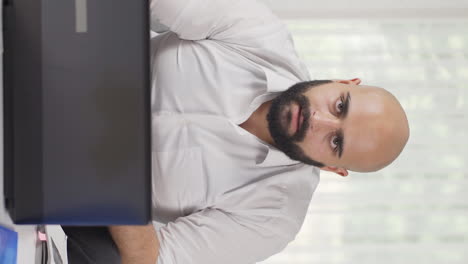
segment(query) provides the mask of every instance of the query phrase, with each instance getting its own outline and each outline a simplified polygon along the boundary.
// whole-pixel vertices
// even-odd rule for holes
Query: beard
[[[304,140],[310,124],[310,103],[308,99],[304,94],[306,92],[310,89],[319,85],[332,82],[331,81],[324,81],[313,81],[297,83],[275,98],[272,102],[267,116],[268,128],[277,148],[286,154],[289,158],[311,165],[323,168],[324,164],[313,160],[307,156],[304,152],[297,144]],[[301,110],[300,112],[303,118],[303,121],[294,134],[289,135],[288,130],[291,124],[292,117],[292,113],[291,109],[293,104],[297,104]]]

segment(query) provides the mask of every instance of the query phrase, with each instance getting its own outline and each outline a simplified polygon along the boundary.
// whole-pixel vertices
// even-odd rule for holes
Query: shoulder
[[[300,81],[309,80],[309,74],[307,68],[300,58],[294,43],[294,38],[285,24],[277,18],[269,22],[257,23],[253,22],[244,29],[236,31],[232,36],[233,40],[226,38],[222,40],[216,40],[222,45],[241,55],[256,65],[267,71],[271,71],[287,78]]]
[[[302,226],[305,217],[313,194],[319,182],[319,169],[315,167],[302,164],[298,164],[294,169],[280,172],[276,175],[242,187],[231,191],[226,194],[219,206],[233,215],[249,224],[261,227],[266,233],[270,233],[282,238],[286,244],[292,241]]]
[[[289,175],[285,180],[284,186],[287,196],[281,209],[281,213],[273,220],[275,226],[281,227],[281,229],[291,242],[292,241],[301,228],[305,219],[313,195],[319,183],[320,177],[320,171],[317,167],[301,164],[302,166]]]

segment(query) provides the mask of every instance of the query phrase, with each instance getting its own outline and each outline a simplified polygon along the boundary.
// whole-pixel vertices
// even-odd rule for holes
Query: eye
[[[336,151],[337,151],[341,144],[341,140],[339,136],[333,136],[330,143],[333,150]]]
[[[341,113],[344,107],[344,104],[342,99],[341,99],[337,101],[335,106],[337,113]]]

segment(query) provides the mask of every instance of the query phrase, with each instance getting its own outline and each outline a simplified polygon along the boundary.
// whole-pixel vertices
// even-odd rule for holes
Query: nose
[[[330,113],[326,113],[318,111],[317,111],[313,113],[312,120],[312,127],[314,130],[317,129],[325,128],[332,129],[338,129],[340,124],[340,120],[337,117]]]

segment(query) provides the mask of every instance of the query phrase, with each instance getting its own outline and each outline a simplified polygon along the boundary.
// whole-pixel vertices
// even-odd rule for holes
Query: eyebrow
[[[343,103],[343,105],[342,118],[346,118],[346,117],[348,113],[350,103],[351,99],[350,93],[348,92],[347,91],[346,97]]]
[[[338,136],[341,140],[341,142],[338,148],[338,157],[341,158],[342,156],[343,151],[344,147],[344,137],[343,130],[341,129],[339,129],[337,133]]]
[[[339,129],[337,134],[338,134],[341,139],[341,143],[338,150],[338,157],[341,159],[343,153],[345,141],[344,134],[342,129]],[[347,92],[347,93],[344,104],[342,117],[343,119],[347,116],[350,105],[351,97],[349,92]]]

